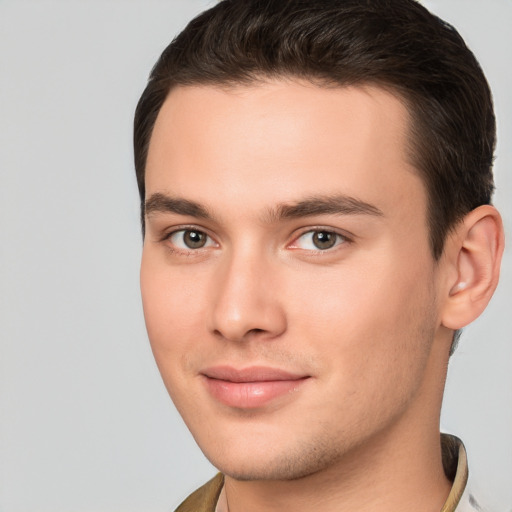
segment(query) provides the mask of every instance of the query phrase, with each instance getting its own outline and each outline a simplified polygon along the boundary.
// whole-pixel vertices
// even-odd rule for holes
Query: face
[[[431,358],[439,322],[436,304],[437,269],[428,246],[425,187],[407,160],[407,110],[396,97],[378,88],[326,88],[290,81],[220,89],[211,86],[183,87],[172,90],[158,117],[150,144],[146,174],[146,229],[141,272],[143,305],[151,345],[166,387],[201,449],[218,469],[238,479],[287,479],[307,475],[339,464],[359,449],[426,421],[432,410]]]

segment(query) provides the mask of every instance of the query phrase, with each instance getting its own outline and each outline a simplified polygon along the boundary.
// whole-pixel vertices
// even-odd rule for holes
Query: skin
[[[428,242],[426,189],[408,159],[408,113],[400,99],[376,87],[324,88],[287,79],[249,86],[222,88],[210,86],[179,87],[172,91],[161,109],[151,138],[146,170],[146,230],[141,271],[141,285],[145,317],[152,349],[167,389],[195,439],[209,460],[226,475],[225,491],[230,511],[310,510],[321,505],[323,510],[440,510],[451,487],[442,470],[439,443],[439,416],[452,330],[468,320],[452,302],[450,291],[460,279],[458,254],[468,229],[455,232],[441,261],[434,262]],[[218,400],[205,382],[204,369],[226,365],[238,369],[261,366],[282,370],[304,377],[294,389],[256,407],[234,407]],[[359,201],[370,207],[326,212],[325,201],[334,197]],[[205,234],[204,247],[188,248],[183,236],[186,229]],[[313,197],[325,207],[318,213],[292,207]],[[319,250],[312,235],[328,232],[335,245]],[[471,274],[472,260],[464,268]]]

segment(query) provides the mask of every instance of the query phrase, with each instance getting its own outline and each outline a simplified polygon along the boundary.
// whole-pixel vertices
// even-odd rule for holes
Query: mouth
[[[295,392],[311,377],[307,375],[303,375],[292,373],[279,369],[267,367],[253,367],[238,369],[227,366],[218,366],[205,369],[201,373],[208,391],[214,399],[230,407],[241,409],[253,409],[264,406],[277,399]]]

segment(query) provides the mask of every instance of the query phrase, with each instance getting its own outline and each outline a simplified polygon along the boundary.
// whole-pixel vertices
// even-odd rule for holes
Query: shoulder
[[[175,512],[214,512],[219,495],[222,489],[224,480],[223,475],[219,473],[213,478],[195,491],[179,505]]]

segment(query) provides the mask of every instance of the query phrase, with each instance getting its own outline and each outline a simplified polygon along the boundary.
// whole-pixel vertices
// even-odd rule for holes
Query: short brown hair
[[[142,222],[144,227],[145,166],[150,138],[159,111],[171,89],[178,85],[210,84],[215,85],[248,84],[265,78],[294,77],[326,86],[344,86],[362,84],[379,85],[397,93],[406,102],[411,118],[411,159],[425,183],[428,196],[428,217],[431,249],[435,260],[441,256],[448,231],[470,211],[480,205],[490,203],[493,190],[492,166],[495,143],[495,120],[490,89],[477,60],[454,28],[429,12],[414,0],[224,0],[192,20],[164,51],[154,67],[136,110],[134,132],[135,165],[141,201]]]

